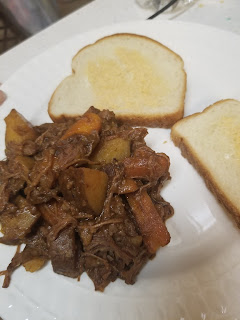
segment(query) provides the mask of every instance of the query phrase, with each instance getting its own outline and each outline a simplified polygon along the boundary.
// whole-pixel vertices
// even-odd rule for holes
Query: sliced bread
[[[175,145],[179,147],[182,153],[197,170],[204,179],[206,184],[220,202],[235,219],[239,227],[240,225],[240,134],[240,101],[229,99],[219,101],[208,107],[202,112],[191,115],[177,122],[172,128],[171,133],[171,137]]]
[[[72,60],[72,74],[63,80],[55,90],[49,103],[48,112],[53,121],[60,121],[65,118],[75,117],[81,115],[91,106],[101,109],[108,109],[114,111],[117,118],[133,125],[142,125],[152,127],[171,127],[175,122],[183,117],[186,86],[186,75],[182,58],[174,52],[158,42],[147,37],[133,34],[115,34],[101,39],[96,42],[81,49]]]

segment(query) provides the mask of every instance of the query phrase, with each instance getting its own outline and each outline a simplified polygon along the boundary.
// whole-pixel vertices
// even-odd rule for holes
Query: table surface
[[[74,35],[100,27],[126,21],[144,20],[154,12],[140,8],[134,0],[92,0],[84,6],[35,35],[7,52],[0,56],[0,82],[5,82],[15,71],[34,57],[38,55],[52,46]],[[154,19],[169,19],[181,21],[198,23],[212,26],[240,34],[240,5],[239,0],[198,0],[195,4],[179,15],[163,14]]]

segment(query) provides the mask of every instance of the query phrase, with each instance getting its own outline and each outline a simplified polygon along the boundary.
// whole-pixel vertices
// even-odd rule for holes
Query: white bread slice
[[[171,137],[175,145],[180,148],[183,156],[187,158],[192,165],[196,168],[205,181],[208,187],[219,201],[235,219],[240,228],[240,102],[236,100],[228,99],[217,102],[206,108],[203,112],[194,114],[179,121],[172,127],[171,133]]]
[[[171,127],[175,122],[183,117],[186,83],[186,75],[183,61],[180,56],[158,42],[147,37],[133,34],[115,34],[101,39],[96,42],[81,49],[72,60],[72,74],[63,80],[55,90],[49,103],[48,112],[53,121],[60,121],[65,118],[75,117],[83,114],[91,106],[101,109],[108,109],[114,111],[118,119],[123,120],[133,125],[138,125],[166,127]]]

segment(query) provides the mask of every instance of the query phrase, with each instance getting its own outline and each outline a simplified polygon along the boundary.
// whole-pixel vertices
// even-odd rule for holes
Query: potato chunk
[[[37,138],[37,134],[31,124],[19,113],[14,109],[12,109],[8,116],[5,119],[6,126],[6,130],[5,141],[6,147],[8,147],[9,143],[13,142],[17,144],[20,144],[26,140],[34,140]]]
[[[98,170],[90,169],[86,168],[82,168],[83,174],[84,179],[83,179],[85,195],[88,203],[95,213],[100,214],[102,210],[106,196],[108,181],[108,177],[106,173]]]
[[[37,271],[42,268],[46,261],[46,259],[44,258],[35,258],[31,260],[23,264],[23,265],[25,269],[25,270],[32,273]]]
[[[97,162],[102,162],[109,163],[113,161],[113,159],[120,161],[130,156],[130,141],[119,137],[110,140],[106,140],[99,144],[90,158],[92,161]]]

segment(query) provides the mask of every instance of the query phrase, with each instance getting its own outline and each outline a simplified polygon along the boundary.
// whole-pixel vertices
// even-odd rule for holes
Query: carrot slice
[[[97,114],[93,113],[87,113],[84,115],[68,129],[62,137],[61,140],[63,140],[68,138],[71,136],[78,134],[90,134],[94,131],[100,132],[99,131],[101,130],[101,126],[102,122],[100,117]]]
[[[170,163],[169,159],[166,155],[153,152],[152,150],[150,151],[144,147],[136,151],[133,157],[129,157],[123,160],[124,165],[124,169],[125,177],[132,178],[137,178],[151,180],[157,180],[168,172],[169,167]]]
[[[126,195],[128,202],[132,210],[142,235],[143,236],[143,240],[147,248],[150,253],[155,253],[160,246],[164,246],[168,244],[170,240],[170,235],[166,227],[156,209],[153,203],[146,190],[139,191],[132,193]]]

